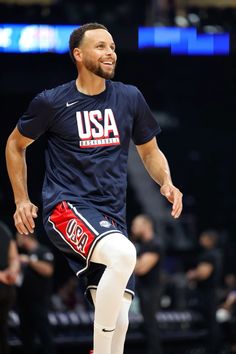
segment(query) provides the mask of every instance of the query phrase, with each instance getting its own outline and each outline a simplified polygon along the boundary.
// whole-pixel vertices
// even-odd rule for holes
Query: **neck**
[[[96,95],[102,93],[106,88],[106,84],[105,79],[98,77],[99,76],[93,77],[95,76],[93,73],[93,76],[84,78],[82,75],[79,75],[76,80],[76,86],[78,91],[84,94],[89,95]]]

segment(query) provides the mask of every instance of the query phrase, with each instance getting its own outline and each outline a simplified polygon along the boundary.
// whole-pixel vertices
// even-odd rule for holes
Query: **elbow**
[[[17,141],[12,134],[8,137],[8,139],[6,145],[5,153],[6,151],[6,156],[8,156],[8,154],[13,153],[24,154],[25,150],[25,146],[24,148],[20,146],[19,145]]]

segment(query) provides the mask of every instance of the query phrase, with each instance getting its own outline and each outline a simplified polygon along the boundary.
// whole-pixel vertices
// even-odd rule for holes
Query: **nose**
[[[111,56],[113,54],[112,50],[108,49],[106,52],[106,55]]]
[[[106,54],[111,55],[115,52],[114,51],[109,45],[106,49]]]

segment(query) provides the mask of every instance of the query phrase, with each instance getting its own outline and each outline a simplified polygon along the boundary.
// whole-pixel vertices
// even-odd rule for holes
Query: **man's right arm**
[[[27,170],[26,159],[25,155],[26,149],[34,140],[33,140],[22,135],[16,127],[9,137],[7,142],[6,149],[6,158],[8,174],[10,179],[14,195],[14,198],[16,206],[16,210],[14,215],[14,219],[15,225],[17,229],[20,234],[24,234],[33,233],[35,225],[34,220],[37,216],[37,212],[38,208],[30,201],[28,193],[27,180]]]
[[[200,263],[199,264],[196,268],[191,270],[187,272],[187,276],[188,280],[193,281],[203,281],[209,278],[213,272],[214,270],[213,264],[205,261]]]

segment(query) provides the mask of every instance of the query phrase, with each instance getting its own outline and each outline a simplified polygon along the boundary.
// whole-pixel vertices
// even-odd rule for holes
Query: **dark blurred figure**
[[[147,345],[147,349],[145,353],[150,354],[161,354],[162,352],[160,340],[160,335],[156,315],[159,308],[160,298],[160,264],[161,254],[160,247],[157,242],[154,231],[154,226],[152,220],[146,215],[138,215],[133,219],[131,226],[131,232],[137,251],[137,261],[135,269],[136,279],[136,288],[140,303],[140,307],[144,322],[144,329],[146,333]]]
[[[23,235],[17,234],[17,243],[19,247],[20,255],[20,260],[22,268],[22,277],[17,294],[17,300],[20,319],[21,337],[23,345],[24,354],[32,354],[37,353],[37,339],[40,339],[41,349],[40,354],[51,354],[55,353],[52,334],[50,324],[48,318],[48,313],[50,306],[50,302],[52,290],[52,277],[54,269],[53,263],[54,257],[51,251],[45,246],[39,243],[34,234],[29,235]]]
[[[76,277],[74,276],[70,276],[67,280],[58,290],[52,297],[52,301],[53,309],[57,310],[58,311],[75,311],[77,307],[78,301],[78,294],[77,296],[78,290],[77,292],[78,285],[78,281]]]
[[[83,311],[87,312],[89,306],[85,301],[84,297],[84,293],[78,283],[78,278],[77,280],[76,276],[72,275],[63,283],[53,295],[52,298],[52,305],[54,310],[57,311],[78,311],[83,312]]]
[[[222,255],[219,249],[217,249],[218,235],[214,230],[206,230],[200,234],[199,241],[202,251],[198,257],[196,267],[187,272],[187,278],[191,284],[196,286],[196,295],[198,302],[198,308],[203,314],[208,331],[207,340],[207,354],[213,354],[220,353],[221,343],[221,334],[219,326],[216,320],[216,313],[218,306],[218,300],[217,295],[220,285],[222,273]]]
[[[16,245],[13,239],[10,231],[4,223],[0,221],[0,354],[6,354],[9,352],[8,339],[8,315],[9,311],[13,304],[15,299],[15,289],[14,284],[16,283],[19,272],[19,259]]]
[[[217,312],[217,320],[220,322],[223,329],[225,338],[227,343],[229,343],[229,350],[230,350],[229,354],[236,354],[236,274],[230,273],[225,276],[224,280],[225,286],[225,295],[223,300],[221,303],[219,308]]]
[[[147,2],[146,13],[146,21],[145,25],[148,26],[154,26],[152,25],[159,26],[166,26],[170,25],[170,9],[172,4],[172,0],[150,0]]]

